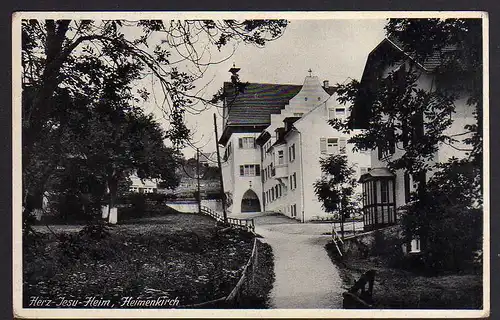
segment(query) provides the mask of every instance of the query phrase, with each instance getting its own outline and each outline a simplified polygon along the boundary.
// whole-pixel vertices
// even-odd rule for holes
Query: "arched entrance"
[[[241,207],[241,212],[260,212],[260,202],[257,195],[253,190],[249,189],[244,194],[242,198]]]

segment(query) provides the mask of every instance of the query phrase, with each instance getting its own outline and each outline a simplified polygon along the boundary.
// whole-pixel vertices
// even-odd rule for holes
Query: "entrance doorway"
[[[260,212],[260,202],[257,195],[253,190],[249,189],[244,194],[242,198],[241,207],[241,212]]]

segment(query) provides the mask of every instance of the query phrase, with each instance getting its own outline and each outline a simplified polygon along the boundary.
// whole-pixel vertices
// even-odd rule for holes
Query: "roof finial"
[[[238,71],[239,73],[240,68],[236,68],[235,65],[235,64],[233,61],[233,67],[230,69],[229,70],[230,74],[231,72],[233,76],[237,75]]]
[[[312,75],[312,71],[310,67],[308,71],[309,73],[310,78]]]

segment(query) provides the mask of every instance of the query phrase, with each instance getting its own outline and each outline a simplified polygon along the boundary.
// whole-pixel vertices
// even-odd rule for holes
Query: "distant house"
[[[398,219],[397,209],[406,204],[410,198],[410,193],[416,189],[410,173],[400,170],[392,173],[387,167],[387,162],[394,158],[398,158],[405,152],[405,146],[401,144],[395,144],[391,136],[387,136],[387,145],[377,147],[371,153],[372,170],[361,176],[364,198],[363,202],[364,222],[365,230],[372,230],[396,223]],[[354,128],[364,129],[368,124],[368,117],[371,112],[371,94],[388,75],[390,71],[403,72],[411,65],[417,67],[420,73],[417,83],[419,88],[427,90],[432,90],[438,86],[446,86],[450,83],[443,80],[442,74],[436,71],[436,67],[440,65],[441,61],[437,52],[425,61],[416,61],[404,52],[396,40],[386,38],[369,54],[366,63],[360,84],[360,93],[352,111],[352,124]],[[467,97],[461,96],[454,103],[456,112],[449,115],[453,120],[453,124],[446,130],[446,134],[459,134],[462,139],[468,136],[463,134],[465,125],[475,123],[472,108],[466,104]],[[445,162],[452,157],[461,158],[466,157],[465,146],[462,140],[448,145],[441,143],[431,163]],[[430,178],[431,173],[426,178]]]
[[[307,76],[302,86],[249,83],[243,92],[235,94],[231,83],[224,84],[226,94],[225,103],[224,129],[220,141],[226,147],[224,159],[223,172],[225,191],[231,194],[232,202],[229,209],[233,212],[275,211],[301,221],[307,221],[329,216],[323,209],[314,192],[314,182],[321,178],[320,158],[333,154],[346,154],[349,162],[357,171],[358,177],[370,167],[370,153],[356,153],[347,142],[349,136],[333,129],[326,121],[333,118],[346,118],[347,109],[336,101],[335,88],[328,86],[327,81],[322,86],[317,77]]]
[[[136,175],[132,175],[130,178],[132,182],[132,183],[129,188],[130,193],[131,192],[144,193],[157,193],[158,191],[158,183],[156,180],[146,179],[142,180],[138,177]]]
[[[200,155],[199,160],[201,165],[213,167],[217,167],[218,165],[217,160],[217,156],[216,152],[203,152],[205,153],[200,153]]]

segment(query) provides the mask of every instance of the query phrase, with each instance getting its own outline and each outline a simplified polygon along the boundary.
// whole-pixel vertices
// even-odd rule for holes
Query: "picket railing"
[[[227,218],[227,223],[232,227],[237,228],[248,231],[253,233],[255,232],[255,228],[254,219],[247,219],[231,218]],[[224,219],[220,214],[213,210],[207,207],[203,206],[201,206],[201,213],[209,216],[213,218],[217,221],[220,222],[224,222]]]

